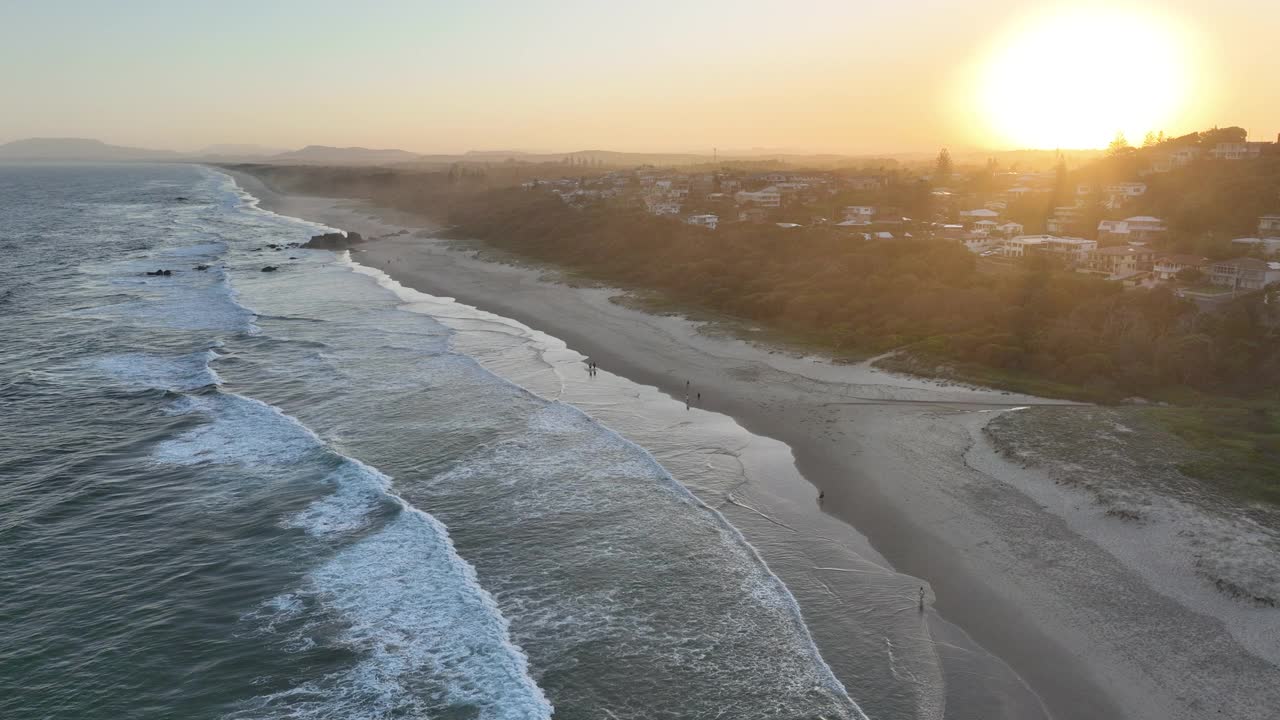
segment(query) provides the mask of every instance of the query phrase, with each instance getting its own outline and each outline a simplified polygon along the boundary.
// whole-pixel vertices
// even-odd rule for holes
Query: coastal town
[[[1137,149],[1119,139],[1095,164],[1109,164],[1106,178],[1071,180],[1089,173],[1085,168],[1069,170],[1063,160],[1047,170],[1002,169],[994,159],[977,168],[954,167],[945,149],[932,167],[754,171],[732,166],[608,168],[592,158],[565,159],[573,173],[524,181],[524,188],[553,193],[572,207],[604,202],[642,207],[649,213],[713,231],[734,224],[773,225],[781,231],[819,230],[866,242],[920,239],[961,245],[979,258],[980,267],[991,272],[1014,269],[1034,260],[1052,263],[1057,268],[1100,277],[1130,287],[1170,286],[1180,296],[1206,306],[1280,282],[1280,194],[1274,195],[1264,213],[1229,219],[1236,232],[1200,231],[1153,212],[1161,203],[1153,198],[1178,193],[1175,179],[1212,167],[1219,175],[1280,158],[1280,142],[1249,142],[1243,129],[1228,127],[1176,138],[1150,137]]]

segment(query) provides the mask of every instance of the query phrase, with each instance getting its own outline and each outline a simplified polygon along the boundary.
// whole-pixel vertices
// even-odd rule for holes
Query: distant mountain
[[[218,156],[243,158],[272,156],[288,152],[285,148],[274,148],[253,144],[214,144],[201,149],[196,154],[202,156]]]
[[[0,145],[0,161],[136,161],[177,159],[179,154],[171,151],[146,149],[112,145],[97,140],[74,138],[30,138]]]
[[[356,164],[354,165],[412,162],[420,159],[420,155],[399,149],[371,149],[359,147],[347,147],[343,148],[315,145],[310,145],[299,150],[277,154],[270,157],[273,162],[330,164]]]

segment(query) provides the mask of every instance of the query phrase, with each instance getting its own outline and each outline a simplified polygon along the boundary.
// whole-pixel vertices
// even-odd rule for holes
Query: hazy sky
[[[364,145],[437,153],[477,149],[575,150],[592,148],[679,151],[759,147],[850,152],[934,150],[939,146],[1006,148],[1030,144],[1104,146],[1114,131],[1154,123],[1171,134],[1227,124],[1243,125],[1255,139],[1273,139],[1280,128],[1280,3],[1275,0],[1171,0],[1159,3],[1020,2],[1013,0],[852,0],[821,2],[659,0],[273,1],[244,2],[0,0],[0,142],[38,135],[93,137],[114,143],[188,150],[215,143]],[[1156,34],[1133,46],[1132,25],[1149,23]],[[1035,20],[1067,10],[1085,23]],[[1150,122],[1141,110],[1155,104],[1162,118]],[[1152,102],[1142,93],[1153,86],[1166,94]],[[1116,7],[1128,15],[1113,23]]]

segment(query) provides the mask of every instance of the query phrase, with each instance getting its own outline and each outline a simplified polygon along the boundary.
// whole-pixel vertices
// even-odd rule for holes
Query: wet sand
[[[800,495],[826,493],[820,510],[856,529],[850,542],[863,537],[897,571],[927,580],[938,616],[930,620],[931,637],[943,661],[949,717],[1029,717],[1037,712],[1025,695],[992,693],[991,686],[1009,687],[996,660],[979,661],[967,635],[1022,677],[1055,718],[1113,718],[1267,717],[1275,709],[1277,667],[1246,652],[1217,620],[1157,592],[1144,578],[1027,491],[1038,479],[993,455],[980,430],[992,414],[1025,405],[1055,402],[892,375],[864,366],[838,366],[707,332],[697,323],[635,311],[611,301],[616,290],[572,287],[546,279],[544,270],[482,261],[443,242],[404,235],[361,246],[353,258],[421,291],[451,298],[517,320],[561,339],[605,370],[684,399],[686,382],[704,410],[728,415],[752,433],[786,443],[803,478],[817,487],[790,489]],[[404,214],[373,210],[353,201],[275,195],[251,178],[237,178],[270,209],[374,236],[430,223]],[[823,655],[831,655],[835,640],[823,632],[824,616],[805,611]],[[794,523],[818,513],[816,505],[797,512]],[[790,587],[798,580],[779,572]]]

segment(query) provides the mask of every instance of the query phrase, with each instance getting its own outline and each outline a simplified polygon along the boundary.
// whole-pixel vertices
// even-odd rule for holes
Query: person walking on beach
[[[919,611],[922,612],[924,611],[925,599],[925,590],[922,585],[919,589]]]

